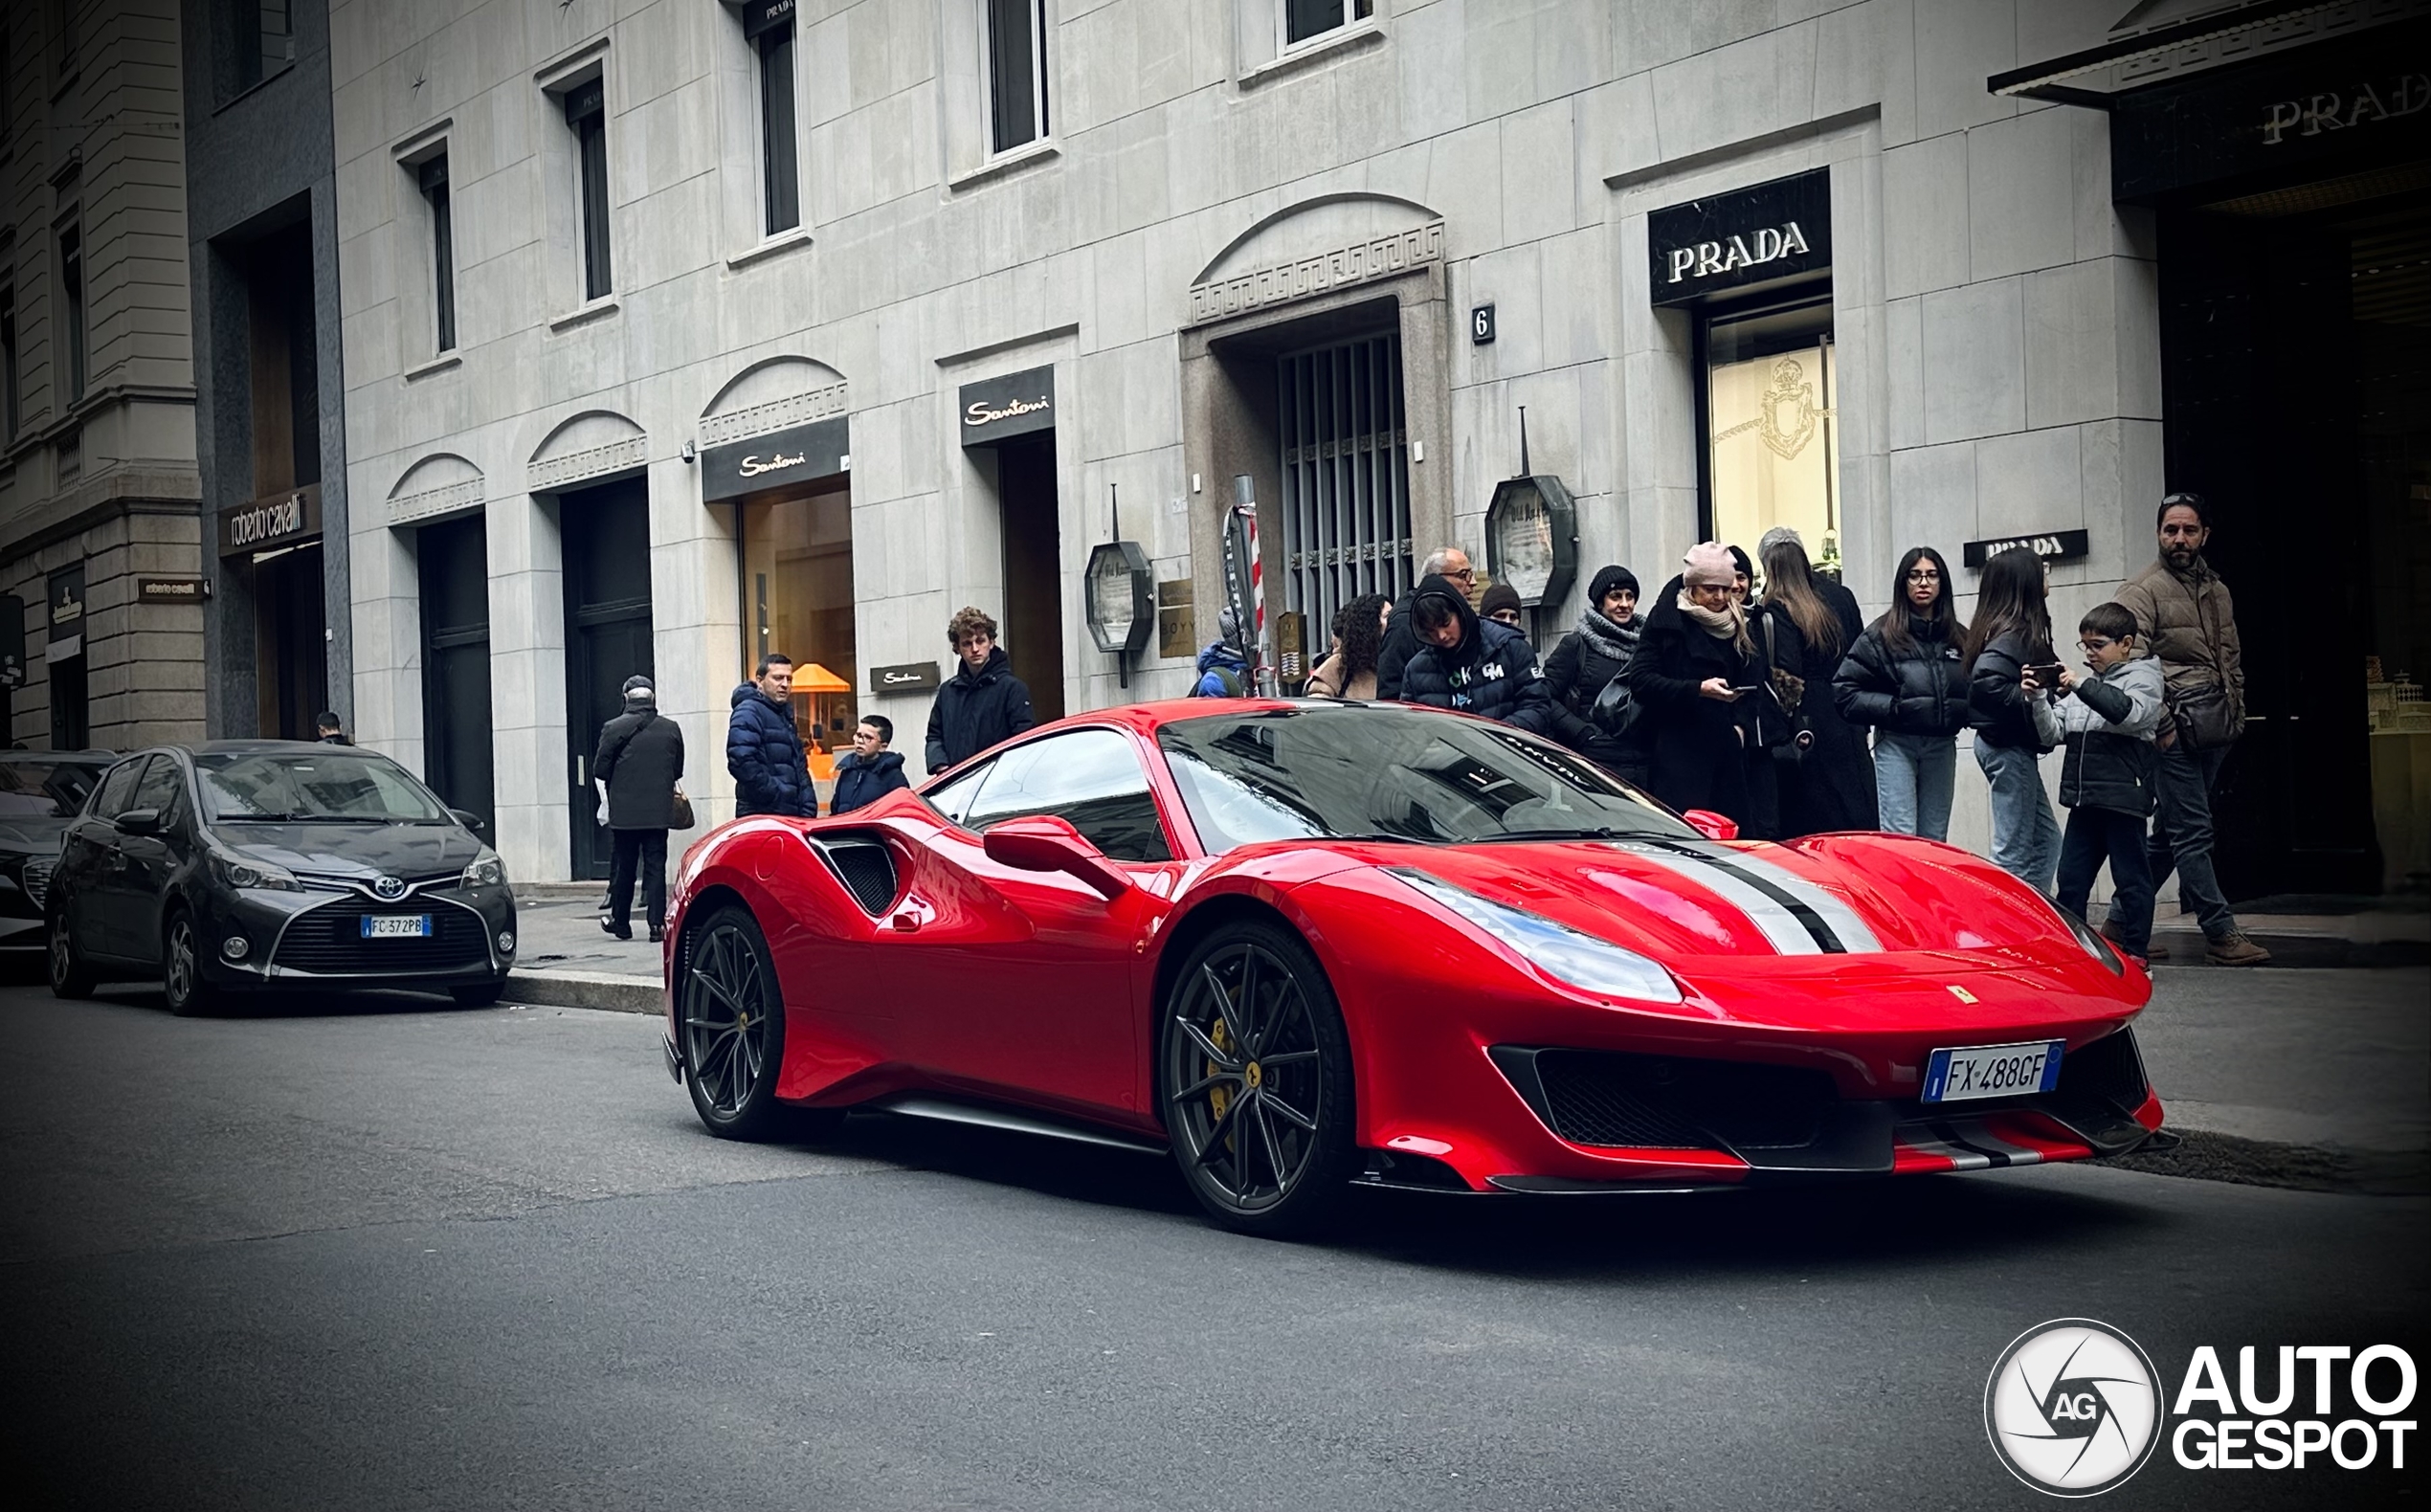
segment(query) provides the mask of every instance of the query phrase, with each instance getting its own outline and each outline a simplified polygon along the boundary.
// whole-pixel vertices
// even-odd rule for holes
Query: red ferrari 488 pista
[[[1353,1182],[1477,1192],[1676,1190],[1975,1168],[2122,1153],[2158,1130],[2162,1118],[2128,1026],[2150,996],[2149,979],[2083,924],[1974,854],[1908,836],[1840,833],[1779,845],[1735,841],[1717,816],[1676,814],[1559,746],[1497,723],[1416,706],[1276,700],[1185,700],[1102,711],[1037,729],[937,779],[836,819],[747,818],[709,834],[683,857],[667,930],[668,1063],[713,1134],[765,1138],[872,1107],[1170,1149],[1193,1192],[1220,1223],[1282,1233],[1320,1222]]]

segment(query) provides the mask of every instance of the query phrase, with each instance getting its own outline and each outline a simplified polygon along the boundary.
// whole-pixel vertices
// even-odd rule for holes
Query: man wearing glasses
[[[1417,592],[1415,589],[1396,603],[1386,629],[1377,662],[1377,698],[1390,700],[1401,699],[1404,669],[1420,645],[1411,616]],[[1445,578],[1467,595],[1474,596],[1475,572],[1469,558],[1459,546],[1439,546],[1426,557],[1419,573],[1420,581],[1432,576]]]

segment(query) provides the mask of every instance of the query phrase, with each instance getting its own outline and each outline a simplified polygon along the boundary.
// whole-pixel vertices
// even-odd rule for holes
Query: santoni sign
[[[959,394],[959,427],[963,446],[992,445],[1014,437],[1052,429],[1055,424],[1054,370],[1050,365],[960,387]]]
[[[1796,279],[1827,270],[1831,263],[1829,169],[1818,170],[1654,211],[1647,216],[1653,304],[1691,302],[1713,294]]]
[[[700,453],[703,501],[713,501],[833,477],[849,469],[849,433],[847,417],[837,416],[710,448]]]
[[[314,484],[287,493],[269,497],[222,510],[218,517],[218,556],[280,548],[315,539],[322,535],[323,522],[319,484]]]

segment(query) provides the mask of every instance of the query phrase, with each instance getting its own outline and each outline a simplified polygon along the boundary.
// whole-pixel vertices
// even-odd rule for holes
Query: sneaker
[[[2241,931],[2234,931],[2207,943],[2206,957],[2213,965],[2235,967],[2257,967],[2267,964],[2271,959],[2269,952],[2254,943]]]
[[[599,918],[599,925],[605,934],[620,940],[631,940],[633,936],[630,925],[619,925],[605,915]]]

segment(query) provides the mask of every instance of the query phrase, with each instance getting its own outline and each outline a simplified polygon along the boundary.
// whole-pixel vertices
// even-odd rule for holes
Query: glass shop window
[[[1836,353],[1829,299],[1717,312],[1705,317],[1702,331],[1706,378],[1702,398],[1706,443],[1705,461],[1705,538],[1741,545],[1751,554],[1764,532],[1779,524],[1797,530],[1817,567],[1837,575],[1840,559]]]
[[[838,490],[804,496],[746,501],[741,505],[747,656],[753,667],[765,655],[783,654],[793,662],[791,706],[814,778],[831,779],[835,756],[849,750],[858,714],[859,671],[856,642],[850,493]]]

